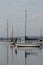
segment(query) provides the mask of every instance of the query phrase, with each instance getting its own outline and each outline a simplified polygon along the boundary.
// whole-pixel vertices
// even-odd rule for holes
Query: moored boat
[[[40,47],[40,44],[16,44],[17,47]]]

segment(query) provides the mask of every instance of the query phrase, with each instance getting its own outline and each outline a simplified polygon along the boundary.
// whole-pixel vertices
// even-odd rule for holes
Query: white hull
[[[16,44],[17,47],[40,47],[40,44]]]

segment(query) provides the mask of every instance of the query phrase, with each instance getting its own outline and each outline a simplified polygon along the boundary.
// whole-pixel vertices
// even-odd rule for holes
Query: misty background
[[[7,35],[7,18],[8,20],[9,24],[8,22],[9,26],[8,24],[9,31],[8,35],[10,36],[8,37],[11,37],[12,29],[12,24],[13,26],[13,33],[14,37],[19,36],[24,36],[25,34],[25,10],[27,10],[27,35],[30,36],[40,36],[41,34],[41,27],[42,29],[42,36],[43,34],[43,0],[0,0],[0,37],[6,37]]]

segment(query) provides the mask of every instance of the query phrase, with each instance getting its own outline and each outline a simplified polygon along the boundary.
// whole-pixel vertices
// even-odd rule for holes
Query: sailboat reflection
[[[38,55],[38,53],[36,52],[25,52],[25,55]]]
[[[11,48],[12,58],[12,62],[14,65],[14,55],[13,48]]]
[[[39,52],[32,50],[34,49],[25,49],[25,57],[27,57],[27,55],[36,55],[37,57],[38,53]],[[17,56],[17,49],[15,49],[15,53]]]
[[[37,51],[33,51],[32,49],[29,49],[28,52],[26,48],[25,50],[25,65],[27,65],[27,57],[28,55],[32,55],[36,56],[39,55]]]
[[[40,55],[39,54],[38,50],[41,50],[39,49],[33,48],[29,49],[31,48],[27,49],[23,49],[21,50],[25,53],[22,53],[26,55],[24,55],[25,61],[25,65],[27,65],[27,61],[28,55],[31,56],[29,55],[33,56],[31,55],[36,56]],[[17,53],[18,49],[14,49],[14,51],[13,50],[12,48],[12,54],[13,64],[14,62],[14,54],[13,53],[15,50],[15,55],[17,55],[18,51]]]
[[[25,55],[27,58],[27,55],[32,55],[37,56],[38,54],[38,52],[33,50],[27,50],[29,51],[25,50]]]
[[[17,49],[15,49],[15,53],[17,56]]]

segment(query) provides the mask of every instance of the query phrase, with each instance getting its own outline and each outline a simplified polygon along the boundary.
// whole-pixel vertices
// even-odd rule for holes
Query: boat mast
[[[12,40],[13,38],[13,24],[12,26]]]
[[[7,41],[8,39],[8,18],[7,20]],[[8,65],[8,45],[7,47],[7,65]]]
[[[42,41],[42,29],[41,27],[40,36],[40,41]]]
[[[8,39],[8,18],[7,20],[7,41]]]
[[[40,36],[41,38],[42,36],[42,29],[41,27]]]
[[[26,30],[27,26],[26,28],[27,20],[27,10],[25,10],[25,45],[26,43]]]

